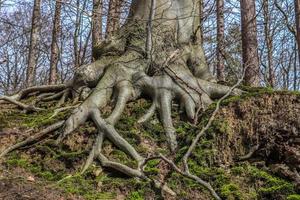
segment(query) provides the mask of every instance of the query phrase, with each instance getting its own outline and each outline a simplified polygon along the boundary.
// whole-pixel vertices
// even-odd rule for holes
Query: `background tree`
[[[220,11],[213,0],[204,0],[201,10],[195,2],[199,0],[133,0],[129,16],[125,6],[120,6],[118,24],[123,24],[125,18],[129,21],[120,29],[116,26],[105,41],[98,43],[99,57],[91,64],[94,42],[95,2],[84,0],[71,0],[65,2],[62,12],[62,28],[59,52],[58,71],[62,84],[52,85],[45,85],[49,79],[50,47],[53,39],[48,35],[53,28],[53,1],[44,1],[41,11],[41,22],[40,41],[37,49],[37,87],[24,88],[24,81],[21,75],[26,68],[23,64],[24,55],[31,27],[28,12],[33,6],[31,1],[21,1],[16,4],[25,6],[13,7],[0,14],[0,22],[3,28],[0,32],[0,82],[1,93],[10,94],[18,93],[12,96],[1,96],[0,103],[7,101],[16,105],[27,112],[49,113],[47,101],[57,100],[54,116],[63,111],[61,120],[46,128],[33,137],[37,140],[58,129],[56,143],[73,143],[72,139],[78,140],[77,136],[73,137],[72,134],[80,134],[77,128],[94,123],[96,130],[91,134],[85,136],[90,153],[82,169],[82,174],[90,166],[94,159],[98,159],[103,168],[111,168],[130,176],[140,178],[143,183],[154,179],[143,171],[144,161],[147,162],[153,148],[139,148],[144,141],[132,142],[133,135],[122,132],[122,121],[118,122],[123,113],[137,113],[132,108],[136,101],[139,108],[138,114],[143,111],[139,106],[149,100],[148,112],[137,121],[143,123],[153,117],[156,111],[162,125],[161,130],[164,150],[173,155],[184,142],[184,152],[188,143],[192,143],[182,158],[183,168],[174,161],[159,155],[154,158],[164,160],[174,171],[203,185],[216,199],[220,199],[209,183],[194,175],[197,170],[193,161],[198,151],[192,154],[195,147],[204,145],[200,139],[207,144],[203,134],[212,126],[226,125],[223,121],[214,118],[221,101],[217,101],[216,108],[206,126],[194,137],[180,134],[177,144],[177,133],[183,130],[177,127],[177,121],[196,130],[196,126],[180,121],[186,119],[196,125],[203,112],[215,99],[223,99],[231,94],[240,94],[241,90],[233,89],[239,85],[243,74],[242,64],[243,59],[242,48],[255,47],[251,44],[246,47],[243,40],[251,37],[247,34],[252,29],[241,29],[241,21],[245,22],[238,11],[245,11],[237,0],[226,0],[223,4],[223,25],[227,28],[222,30],[220,25],[216,22],[216,16]],[[291,89],[293,85],[299,85],[299,79],[295,74],[298,65],[296,39],[291,33],[287,25],[294,24],[295,16],[294,8],[291,0],[280,1],[281,11],[275,9],[271,1],[267,8],[263,1],[256,1],[258,11],[255,15],[255,8],[250,9],[253,15],[247,26],[255,20],[256,42],[255,48],[261,62],[257,63],[257,76],[267,77],[258,81],[263,85],[269,85],[269,56],[273,55],[273,65],[277,88]],[[225,74],[229,84],[237,83],[232,88],[215,83],[209,71],[218,75],[218,55],[221,51],[224,66],[226,63]],[[118,148],[133,158],[132,162],[114,159],[109,152],[105,152],[105,145]],[[112,1],[103,0],[103,18],[109,17]],[[182,111],[182,116],[175,119],[172,114],[174,101]],[[147,56],[146,38],[151,34],[152,39],[151,48],[151,61]],[[272,40],[274,49],[271,55],[267,48],[269,36]],[[51,148],[60,152],[59,145],[53,145],[54,133],[51,137]],[[200,27],[203,37],[199,40],[195,40]],[[210,175],[212,163],[210,157],[207,163]],[[222,33],[223,46],[219,44],[219,32]],[[30,96],[34,101],[27,105],[28,101],[22,101]],[[22,145],[34,142],[30,136]],[[251,119],[246,122],[253,121],[254,113],[249,108]],[[241,150],[245,151],[250,146],[248,142]],[[0,157],[17,146],[0,153]],[[253,79],[252,72],[247,71],[249,78]],[[103,27],[107,27],[107,20],[103,20]],[[231,146],[222,144],[221,150]],[[291,102],[298,98],[293,93]],[[111,143],[103,143],[104,139],[109,139]],[[253,141],[257,142],[255,138],[258,134],[253,134]],[[217,185],[222,192],[225,187]],[[271,32],[267,37],[266,28]],[[64,112],[72,108],[74,112]],[[222,134],[222,136],[230,135],[235,138],[232,134]],[[70,180],[68,175],[63,181]],[[281,17],[280,11],[287,17]],[[237,112],[237,121],[241,116]],[[130,101],[130,108],[125,109]],[[137,136],[137,141],[144,137]],[[268,20],[269,27],[264,26]],[[231,122],[235,122],[234,118],[230,118]],[[258,125],[254,123],[254,131]],[[189,164],[194,168],[189,170]],[[246,51],[251,53],[253,48]],[[254,88],[260,92],[264,90]],[[294,120],[294,116],[287,120]],[[160,188],[166,191],[165,186]],[[215,184],[214,180],[207,178]],[[157,187],[159,182],[154,182]],[[234,104],[237,98],[233,98]],[[156,1],[157,7],[153,6]],[[242,13],[244,17],[248,14]],[[51,116],[52,120],[57,119]]]
[[[297,40],[298,52],[298,60],[300,63],[300,1],[298,0],[294,0],[295,12],[296,31]],[[294,90],[297,90],[297,66],[295,62],[294,69]]]
[[[267,78],[268,84],[269,86],[274,87],[275,85],[275,78],[273,62],[273,39],[271,30],[270,17],[271,16],[269,7],[269,0],[264,0],[262,4],[263,4],[263,9],[264,27],[264,32],[266,44],[267,52],[268,67],[267,65],[268,71],[268,80]]]
[[[120,25],[121,9],[124,2],[124,0],[110,0],[109,3],[108,13],[106,27],[106,38],[110,38],[113,34],[115,32],[119,29]]]
[[[93,0],[93,5],[92,22],[92,46],[93,50],[92,55],[93,55],[93,59],[95,59],[96,52],[94,52],[96,47],[100,45],[102,38],[102,24],[103,26],[102,18],[102,14],[103,4],[102,0]]]
[[[225,81],[224,66],[225,68],[224,63],[224,28],[224,0],[217,0],[217,41],[217,79],[221,81]]]
[[[260,85],[259,64],[258,49],[257,38],[256,15],[256,13],[255,0],[242,0],[240,1],[241,11],[241,22],[242,30],[241,28],[242,36],[243,59],[243,64],[246,69],[245,80],[246,85],[256,86]]]
[[[40,15],[41,0],[34,0],[34,4],[32,18],[32,22],[30,40],[30,44],[28,58],[27,74],[26,79],[26,84],[27,86],[31,86],[34,84],[35,80],[36,71],[37,59],[37,52],[38,54],[37,48],[38,50],[39,35],[40,27],[41,29],[40,23],[41,13]]]
[[[57,81],[58,76],[57,72],[57,68],[59,57],[59,42],[58,38],[60,37],[61,31],[61,17],[62,1],[60,0],[56,0],[55,7],[55,11],[53,23],[52,39],[51,46],[51,50],[50,67],[49,84],[55,84]]]

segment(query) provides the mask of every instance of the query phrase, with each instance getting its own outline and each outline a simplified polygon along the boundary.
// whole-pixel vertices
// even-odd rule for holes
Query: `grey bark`
[[[76,100],[80,99],[84,101],[76,108],[65,122],[57,141],[58,144],[87,120],[92,120],[98,129],[98,136],[83,168],[84,172],[95,159],[99,159],[103,166],[110,167],[129,175],[144,178],[141,168],[145,159],[137,150],[120,135],[114,127],[122,115],[128,101],[132,101],[145,96],[149,96],[152,103],[150,110],[139,122],[145,121],[157,110],[166,135],[166,141],[169,145],[171,151],[176,151],[177,147],[176,134],[171,115],[172,102],[176,101],[184,111],[189,120],[193,121],[196,117],[198,110],[205,110],[215,99],[231,94],[241,94],[238,90],[211,82],[212,78],[207,65],[202,47],[195,39],[200,23],[198,0],[156,0],[157,5],[153,21],[152,39],[153,59],[149,66],[149,61],[145,56],[147,32],[147,23],[151,14],[151,0],[133,0],[128,19],[124,26],[109,39],[104,41],[99,45],[100,59],[92,63],[78,68],[72,81],[65,85],[57,87],[51,86],[29,89],[15,96],[16,100],[33,92],[43,90],[49,92],[55,90],[56,94],[44,97],[45,100],[61,97],[64,102],[70,95]],[[136,160],[139,165],[135,168],[131,168],[123,164],[110,161],[101,153],[103,139],[108,139],[119,148]],[[114,104],[113,110],[105,120],[100,110],[113,100]],[[213,195],[219,199],[211,187],[200,179],[192,177],[205,186]],[[148,71],[148,67],[153,69]]]
[[[55,9],[55,11],[53,23],[52,37],[51,50],[50,67],[49,84],[55,84],[57,81],[58,76],[57,72],[57,68],[59,57],[59,49],[58,42],[59,44],[58,38],[60,37],[61,29],[61,15],[62,1],[60,0],[56,0]]]
[[[217,0],[217,79],[221,81],[225,81],[225,77],[224,70],[225,66],[224,65],[224,27],[224,0]]]
[[[269,4],[269,0],[264,0],[263,3],[263,7],[264,25],[264,33],[267,49],[268,70],[268,82],[269,86],[274,87],[275,85],[275,76],[273,62],[273,45],[271,32],[270,27],[271,26],[270,21]]]
[[[30,44],[28,58],[27,74],[26,79],[26,84],[27,86],[31,86],[34,85],[36,71],[37,59],[37,52],[39,36],[40,26],[40,19],[41,15],[40,12],[41,0],[34,0],[34,4],[32,18],[32,23],[30,39]]]
[[[296,35],[298,51],[297,54],[298,52],[298,65],[300,62],[300,0],[294,0],[295,11],[296,31]],[[298,67],[294,66],[295,67],[294,72],[294,90],[298,89],[297,88],[297,74],[296,76],[297,72],[297,68]]]

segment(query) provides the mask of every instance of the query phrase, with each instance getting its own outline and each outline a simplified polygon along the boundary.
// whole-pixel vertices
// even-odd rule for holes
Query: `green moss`
[[[242,175],[245,170],[243,166],[235,166],[231,168],[231,170],[232,174],[237,175]]]
[[[224,185],[221,187],[221,196],[229,200],[237,199],[241,199],[241,193],[238,186],[235,184],[232,183]]]
[[[16,166],[24,168],[28,166],[29,164],[27,160],[26,159],[18,158],[20,157],[11,156],[7,161],[6,159],[6,164],[12,167],[15,167]]]
[[[10,155],[6,161],[6,164],[10,167],[20,167],[25,169],[32,173],[36,176],[48,181],[56,181],[60,179],[63,175],[63,173],[61,172],[55,172],[46,169],[37,162],[32,162],[25,158],[23,158],[18,154],[15,152]]]
[[[150,160],[145,167],[144,171],[148,174],[151,175],[155,175],[159,173],[159,169],[157,167],[160,162],[160,160],[158,159],[154,159],[156,160]]]
[[[253,167],[251,166],[249,170],[250,175],[257,181],[257,180],[261,180],[265,182],[265,186],[261,187],[259,190],[259,192],[263,194],[278,193],[285,194],[292,193],[294,189],[294,188],[293,184],[288,182],[284,180],[273,176],[266,172],[255,167]]]
[[[144,194],[140,191],[133,191],[135,192],[131,192],[127,197],[126,200],[144,200]]]
[[[18,110],[13,110],[9,112],[4,113],[0,113],[0,122],[1,120],[0,131],[1,129],[2,128],[19,127],[32,128],[37,128],[55,123],[59,120],[65,119],[66,116],[68,112],[69,111],[61,112],[57,115],[55,117],[51,118],[54,112],[54,108],[48,108],[48,109],[41,111],[28,114],[25,113]]]
[[[300,200],[300,195],[298,194],[292,194],[294,195],[289,195],[287,198],[287,200]]]
[[[111,152],[110,157],[111,158],[116,161],[122,163],[128,166],[133,167],[137,166],[137,162],[136,161],[131,159],[126,153],[120,150],[116,149],[115,149]]]
[[[300,97],[300,92],[298,91],[280,90],[274,90],[273,88],[267,87],[255,87],[241,86],[240,89],[246,92],[241,95],[237,96],[231,96],[227,98],[221,102],[221,106],[226,106],[232,103],[246,100],[252,97],[258,97],[267,94],[271,95],[271,94],[290,95],[295,95]],[[214,110],[216,106],[216,103],[214,103],[207,109],[210,110]]]
[[[58,186],[66,192],[69,193],[83,196],[86,200],[99,200],[104,199],[106,200],[111,199],[115,199],[116,195],[112,193],[100,192],[96,191],[95,188],[95,184],[96,184],[95,180],[93,180],[81,175],[75,175],[73,176],[65,179],[61,181],[58,185]]]

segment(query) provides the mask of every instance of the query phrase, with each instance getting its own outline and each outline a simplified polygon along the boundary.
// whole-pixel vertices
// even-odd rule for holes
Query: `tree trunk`
[[[96,47],[100,45],[102,38],[102,0],[93,0],[93,5],[92,24],[92,51],[93,59],[94,61],[97,57],[96,54],[98,54],[94,51],[96,51]]]
[[[217,0],[217,79],[221,81],[225,81],[225,77],[224,70],[225,66],[224,65],[224,0]]]
[[[176,101],[185,114],[187,119],[196,122],[199,113],[207,108],[217,98],[224,98],[230,94],[240,94],[241,91],[211,82],[212,77],[207,66],[202,46],[195,38],[200,24],[198,0],[157,0],[154,4],[153,0],[133,0],[127,22],[108,40],[103,41],[98,48],[100,55],[98,60],[90,64],[79,67],[76,71],[73,80],[64,86],[64,90],[53,97],[62,96],[63,102],[67,97],[72,96],[75,102],[82,101],[70,115],[64,123],[63,129],[57,140],[58,144],[81,125],[90,120],[95,124],[98,130],[98,135],[83,170],[87,169],[94,159],[99,159],[101,164],[105,167],[109,167],[135,177],[144,178],[142,167],[145,158],[129,143],[118,132],[114,126],[120,118],[128,102],[141,98],[148,98],[153,103],[149,110],[139,121],[141,123],[150,119],[157,111],[165,132],[166,141],[173,153],[177,148],[176,131],[172,119],[172,109],[173,101]],[[132,168],[120,163],[109,161],[101,152],[103,139],[109,139],[112,143],[132,157],[137,163],[138,167]],[[146,55],[146,41],[148,37],[147,25],[153,13],[150,9],[156,2],[155,14],[153,18],[153,26],[151,39],[152,59],[148,59]],[[112,110],[105,119],[101,113],[102,109],[113,102]],[[201,181],[216,199],[220,199],[213,190],[209,184]],[[31,92],[36,92],[36,88],[30,88],[16,97],[26,96]],[[53,90],[61,87],[54,88],[49,86],[45,89]]]
[[[300,0],[294,0],[295,8],[296,28],[297,41],[298,51],[298,66],[300,62]],[[294,89],[296,89],[296,84],[294,84]],[[298,73],[296,71],[298,70],[295,70],[294,74]],[[294,82],[297,82],[297,80],[294,80]],[[295,65],[295,69],[297,68]],[[296,75],[295,78],[297,77]]]
[[[199,0],[199,14],[200,20],[199,27],[200,37],[200,41],[203,41],[203,26],[204,10],[204,4],[203,0]]]
[[[76,12],[75,27],[73,39],[74,47],[74,68],[77,69],[80,65],[80,48],[78,42],[78,38],[80,31],[81,22],[80,5],[80,0],[77,0],[76,3]]]
[[[57,71],[57,67],[59,58],[59,54],[58,37],[60,37],[61,29],[61,13],[62,1],[60,0],[56,0],[55,9],[55,11],[53,23],[52,37],[51,50],[50,69],[49,84],[55,84],[57,81],[58,76]]]
[[[30,43],[28,59],[27,73],[26,80],[26,84],[27,86],[31,86],[34,85],[35,79],[36,70],[37,60],[37,47],[39,38],[40,24],[40,8],[41,0],[34,0],[34,4],[32,18],[32,25],[31,30]]]
[[[106,38],[110,38],[119,28],[120,26],[121,8],[124,0],[110,0],[109,5],[107,20],[106,31]]]
[[[270,32],[270,21],[269,4],[269,0],[264,0],[263,3],[263,7],[264,25],[264,34],[267,48],[268,72],[268,84],[270,87],[274,87],[275,85],[275,78],[273,62],[273,39]]]
[[[255,5],[255,0],[242,0],[240,1],[241,13],[242,35],[243,63],[245,71],[245,83],[246,85],[255,86],[259,86],[260,84],[259,65],[258,48],[257,35],[256,14]]]

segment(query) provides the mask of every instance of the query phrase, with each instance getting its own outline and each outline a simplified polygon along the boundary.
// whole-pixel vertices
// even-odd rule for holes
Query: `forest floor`
[[[274,91],[267,88],[255,88],[238,97],[230,97],[223,102],[220,111],[206,135],[200,141],[189,162],[191,172],[211,183],[214,188],[223,199],[249,199],[300,200],[300,183],[299,176],[300,156],[300,94],[295,92],[281,91]],[[88,123],[80,128],[66,139],[62,145],[58,146],[54,143],[55,135],[49,135],[42,141],[8,154],[0,163],[0,200],[54,200],[76,200],[117,199],[121,200],[164,199],[211,199],[209,193],[192,180],[183,177],[172,171],[168,165],[158,160],[154,160],[148,163],[145,169],[148,175],[166,183],[171,189],[177,193],[176,197],[169,196],[156,189],[149,182],[127,177],[117,172],[102,168],[97,162],[82,175],[79,172],[86,159],[94,141],[97,131],[92,124]],[[150,155],[159,152],[165,155],[169,154],[163,129],[156,116],[144,124],[137,124],[138,118],[143,115],[150,106],[150,102],[139,100],[128,105],[121,119],[116,126],[117,131],[144,156]],[[0,153],[9,146],[21,141],[58,120],[64,119],[69,115],[70,111],[63,112],[52,118],[55,102],[39,105],[47,110],[34,113],[26,114],[10,105],[1,105],[0,110]],[[180,166],[182,157],[195,136],[208,120],[214,108],[214,103],[208,110],[199,117],[199,122],[196,126],[186,122],[183,116],[174,108],[173,117],[180,149],[171,158]],[[121,162],[129,166],[137,166],[135,162],[123,152],[114,147],[109,141],[104,141],[103,153],[110,159]],[[110,110],[108,106],[103,112],[108,114]],[[237,161],[247,154],[249,155],[241,161]]]

